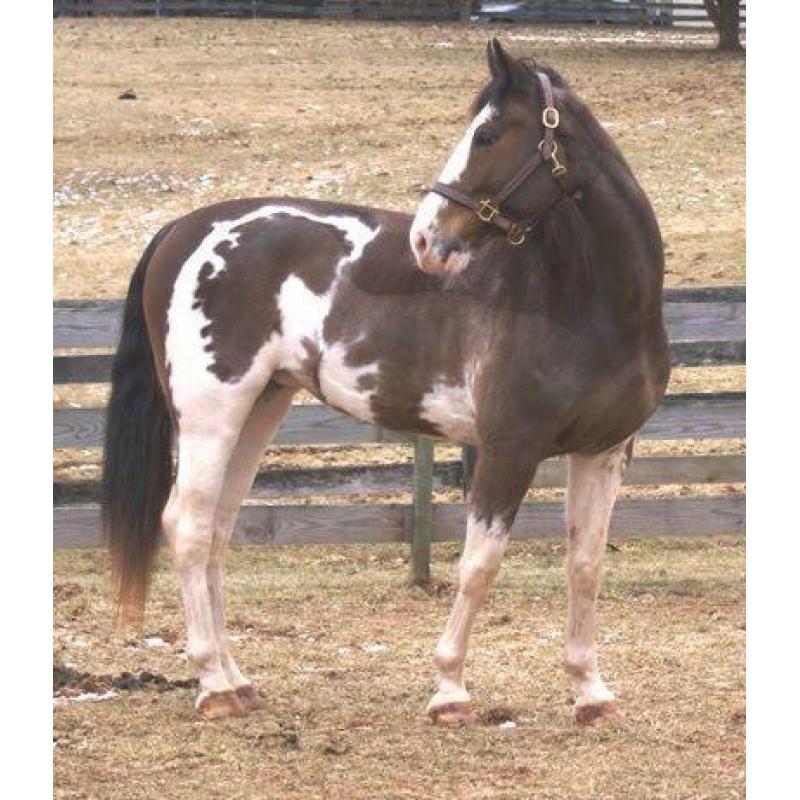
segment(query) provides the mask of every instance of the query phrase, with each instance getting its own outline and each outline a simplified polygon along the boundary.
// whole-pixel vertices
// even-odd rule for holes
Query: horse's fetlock
[[[452,643],[440,643],[436,647],[433,660],[436,666],[442,673],[449,674],[460,668],[463,662],[465,655],[463,651],[459,649]]]
[[[564,661],[566,671],[573,676],[582,678],[591,673],[595,670],[596,660],[594,648],[584,646],[572,643],[568,643],[565,648]]]
[[[218,650],[208,643],[196,643],[187,645],[186,650],[187,659],[200,671],[208,671],[220,664],[220,654]]]

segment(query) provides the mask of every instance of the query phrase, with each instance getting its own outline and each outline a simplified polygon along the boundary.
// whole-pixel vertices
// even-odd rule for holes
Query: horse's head
[[[511,244],[521,244],[534,220],[545,213],[564,196],[566,181],[572,182],[560,165],[569,158],[564,153],[563,134],[566,126],[563,101],[568,91],[559,78],[551,84],[552,73],[544,74],[506,53],[497,40],[488,43],[488,61],[491,79],[474,101],[472,122],[452,153],[432,191],[427,194],[418,208],[410,233],[411,245],[419,266],[425,273],[456,274],[466,268],[473,250],[492,236],[506,236]]]

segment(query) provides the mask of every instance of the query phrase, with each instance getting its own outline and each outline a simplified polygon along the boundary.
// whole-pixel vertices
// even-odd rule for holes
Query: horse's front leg
[[[438,689],[428,705],[427,712],[433,721],[442,724],[462,724],[470,721],[473,716],[471,698],[465,687],[463,673],[469,638],[477,613],[483,604],[492,583],[499,570],[501,559],[507,545],[509,530],[521,502],[532,480],[538,460],[532,448],[510,443],[479,447],[476,469],[469,495],[469,509],[465,544],[459,564],[457,595],[444,631],[436,647],[434,659],[439,675]]]
[[[601,567],[606,544],[610,518],[623,475],[630,457],[632,440],[628,440],[610,451],[596,455],[569,455],[568,484],[566,508],[567,526],[568,615],[565,648],[565,662],[576,700],[575,712],[578,723],[587,723],[599,717],[614,715],[616,711],[615,697],[602,679],[598,668],[596,648],[596,604],[599,588]]]

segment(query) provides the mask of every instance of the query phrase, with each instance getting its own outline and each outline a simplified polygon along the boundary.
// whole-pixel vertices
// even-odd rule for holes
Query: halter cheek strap
[[[558,146],[554,135],[560,123],[560,116],[555,104],[554,93],[550,79],[545,73],[536,71],[536,76],[541,87],[544,103],[542,114],[544,135],[538,146],[538,150],[494,197],[477,199],[455,187],[436,181],[429,190],[472,210],[482,222],[494,225],[504,231],[510,245],[519,246],[525,241],[526,235],[550,210],[568,195],[562,178],[566,173],[566,166],[557,158]],[[502,206],[515,191],[535,172],[546,163],[551,164],[551,174],[561,189],[559,196],[545,208],[521,220],[513,220],[503,213]]]

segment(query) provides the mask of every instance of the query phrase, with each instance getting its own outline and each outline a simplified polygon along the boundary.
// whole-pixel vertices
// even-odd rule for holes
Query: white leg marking
[[[222,666],[227,678],[234,688],[250,685],[250,681],[239,670],[231,654],[225,630],[224,585],[224,552],[233,532],[234,524],[241,505],[251,487],[260,459],[290,407],[294,390],[286,389],[272,394],[266,399],[256,401],[242,430],[225,472],[224,484],[216,510],[214,538],[207,571],[207,578],[215,630],[221,654]]]
[[[567,549],[568,597],[568,614],[565,653],[566,666],[578,706],[611,703],[615,697],[601,678],[597,665],[595,615],[602,560],[605,549],[610,517],[625,467],[625,444],[609,452],[592,456],[573,454],[568,457],[568,485],[566,505],[568,534]]]
[[[439,182],[446,184],[452,184],[459,180],[463,174],[469,161],[474,133],[480,125],[496,117],[498,112],[491,104],[487,104],[475,117],[452,153],[439,177]],[[425,196],[419,206],[412,224],[410,234],[410,240],[413,248],[414,237],[417,232],[435,230],[439,211],[452,201],[432,192],[428,192]]]
[[[209,693],[232,690],[222,665],[207,580],[207,570],[211,555],[215,530],[215,515],[227,463],[236,438],[223,435],[187,433],[182,427],[179,439],[179,461],[177,478],[163,515],[164,531],[172,547],[176,569],[180,578],[188,632],[187,655],[198,671],[201,689],[198,705]]]
[[[464,686],[463,667],[466,656],[469,636],[477,613],[483,604],[491,585],[499,570],[501,559],[508,542],[508,530],[501,522],[494,522],[490,529],[470,513],[468,520],[465,544],[458,568],[458,588],[457,595],[444,631],[437,645],[434,660],[439,671],[439,689],[428,704],[428,713],[453,703],[469,703],[470,697]]]

